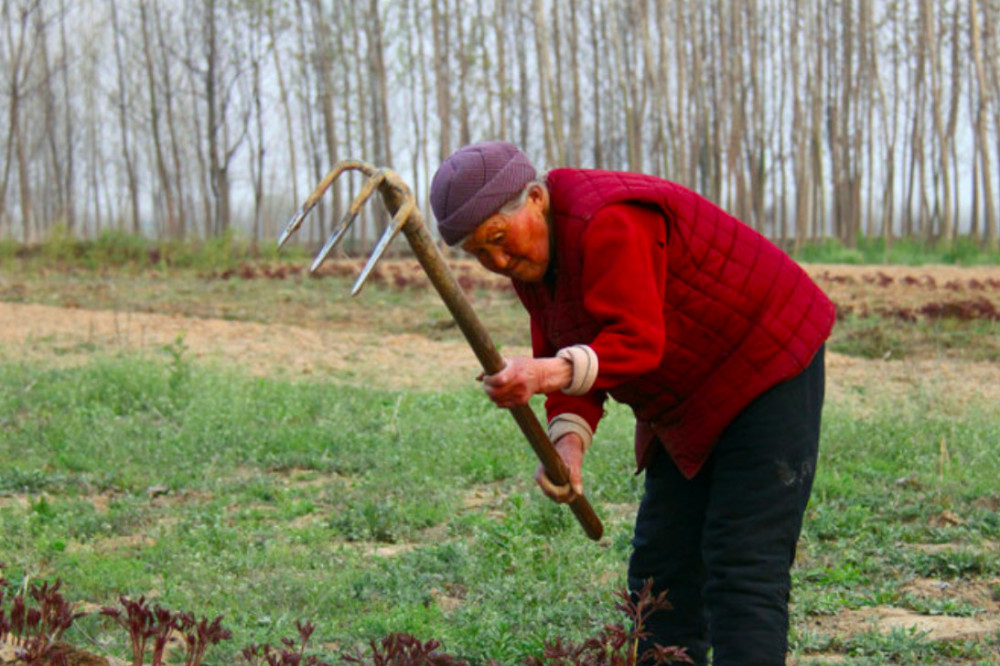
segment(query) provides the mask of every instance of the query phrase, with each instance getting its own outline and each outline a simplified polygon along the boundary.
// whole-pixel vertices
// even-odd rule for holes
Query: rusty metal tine
[[[344,160],[337,163],[331,171],[321,181],[295,214],[288,221],[278,240],[279,250],[299,228],[307,215],[315,206],[336,179],[346,170],[359,170],[370,176],[376,171],[370,164],[356,160]]]
[[[282,248],[287,241],[297,230],[301,226],[302,222],[312,208],[303,205],[288,221],[278,239],[277,243],[278,249]]]
[[[408,196],[399,207],[389,226],[388,225],[375,249],[352,288],[351,295],[356,296],[361,290],[370,273],[385,252],[391,242],[403,227],[412,213],[416,210],[416,203],[414,197]]]
[[[360,210],[385,179],[385,173],[383,169],[378,169],[364,183],[344,216],[330,237],[315,258],[309,270],[315,272],[341,240],[356,218]]]

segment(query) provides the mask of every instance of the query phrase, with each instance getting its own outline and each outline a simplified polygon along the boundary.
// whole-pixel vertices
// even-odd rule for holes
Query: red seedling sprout
[[[367,660],[359,651],[352,655],[345,655],[341,658],[344,662],[356,664],[370,664],[374,666],[467,666],[468,662],[436,651],[440,645],[438,641],[430,640],[425,643],[408,634],[394,633],[383,638],[377,643],[373,640],[369,642],[370,654]]]
[[[142,595],[138,600],[132,600],[123,595],[119,597],[121,608],[111,607],[103,607],[101,614],[113,619],[128,632],[131,644],[132,658],[132,666],[143,666],[147,641],[156,633],[155,626],[155,616]]]
[[[220,625],[224,616],[219,616],[210,622],[204,618],[197,622],[190,613],[182,613],[177,616],[175,626],[184,636],[186,649],[184,666],[200,666],[207,648],[220,642],[231,638],[231,632]]]
[[[183,636],[185,648],[184,666],[200,666],[207,648],[229,638],[232,633],[221,626],[222,615],[210,622],[205,619],[197,621],[191,613],[174,613],[158,605],[151,609],[143,596],[136,601],[123,596],[119,598],[122,607],[104,607],[101,614],[113,619],[129,632],[132,652],[132,666],[143,666],[147,647],[152,638],[152,666],[163,666],[167,646],[172,632],[176,631]]]
[[[153,615],[155,622],[153,629],[153,643],[152,666],[162,666],[167,644],[174,629],[175,619],[174,614],[157,604],[153,610]]]
[[[39,666],[46,665],[59,666],[68,662],[63,648],[56,643],[82,613],[73,613],[69,604],[59,592],[60,580],[51,585],[46,582],[42,586],[32,585],[27,589],[27,595],[34,603],[33,608],[27,605],[24,593],[13,596],[9,617],[3,610],[3,603],[6,598],[9,582],[0,576],[0,640],[9,641],[15,648],[18,658],[27,666]]]
[[[600,633],[580,644],[566,643],[560,638],[551,643],[546,643],[541,657],[530,657],[524,662],[529,666],[635,666],[640,663],[645,664],[693,663],[683,648],[655,645],[638,655],[639,642],[651,636],[646,629],[646,622],[652,613],[671,608],[664,591],[654,596],[650,579],[639,592],[620,591],[615,594],[620,600],[616,605],[616,609],[623,612],[631,623],[631,628],[627,629],[620,625],[606,625]]]
[[[256,666],[263,664],[270,666],[333,666],[327,662],[319,660],[316,656],[304,654],[311,637],[315,630],[315,626],[308,622],[297,621],[296,626],[299,636],[298,642],[289,638],[282,638],[281,643],[287,648],[276,653],[268,643],[261,646],[251,645],[242,651],[244,660]]]

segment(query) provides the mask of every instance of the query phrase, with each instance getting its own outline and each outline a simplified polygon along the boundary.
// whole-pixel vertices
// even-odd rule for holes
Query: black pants
[[[744,410],[725,430],[704,468],[691,481],[684,478],[662,448],[645,472],[645,493],[638,512],[629,571],[629,589],[639,590],[648,578],[654,579],[654,593],[666,589],[673,609],[654,614],[647,624],[653,643],[684,646],[697,665],[706,665],[710,646],[715,666],[777,666],[786,664],[790,570],[815,472],[824,389],[824,364],[822,347],[809,367],[797,377],[769,389]]]

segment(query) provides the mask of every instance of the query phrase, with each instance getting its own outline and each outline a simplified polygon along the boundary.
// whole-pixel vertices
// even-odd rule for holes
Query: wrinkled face
[[[549,264],[549,227],[546,217],[548,204],[547,193],[539,187],[529,193],[526,203],[517,213],[510,215],[495,214],[479,225],[476,229],[460,246],[474,256],[483,266],[492,272],[526,282],[535,282],[543,280]]]

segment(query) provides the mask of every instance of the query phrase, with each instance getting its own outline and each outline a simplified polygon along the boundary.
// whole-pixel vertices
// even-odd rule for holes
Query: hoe
[[[346,171],[359,171],[367,177],[344,217],[313,261],[310,271],[315,271],[339,243],[365,203],[378,190],[392,219],[352,288],[352,297],[359,293],[372,270],[396,235],[402,231],[424,271],[448,308],[486,373],[493,374],[501,370],[505,363],[428,232],[411,190],[398,174],[386,168],[379,168],[359,160],[345,160],[336,164],[290,220],[278,240],[279,248],[298,230],[304,219],[338,177]],[[509,409],[552,482],[558,486],[569,483],[567,469],[529,405]],[[600,540],[604,527],[586,498],[581,494],[569,505],[586,533],[592,540]]]

